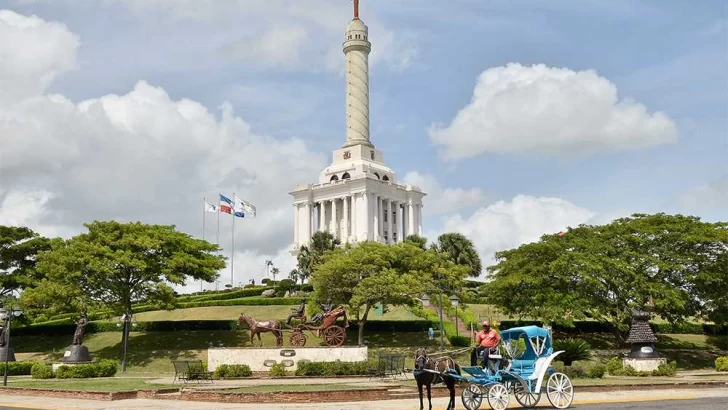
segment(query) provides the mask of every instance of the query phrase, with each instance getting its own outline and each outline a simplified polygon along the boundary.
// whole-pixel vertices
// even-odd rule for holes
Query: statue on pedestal
[[[4,325],[0,325],[0,348],[6,348],[8,342],[7,337],[7,333],[5,329],[5,325],[3,324]]]
[[[92,361],[88,348],[82,345],[85,329],[88,324],[87,314],[84,311],[77,322],[76,320],[76,329],[74,333],[72,344],[65,352],[61,362],[65,363],[86,363]]]
[[[14,354],[14,350],[8,345],[7,322],[3,322],[5,323],[0,324],[0,362],[11,361],[16,361]]]

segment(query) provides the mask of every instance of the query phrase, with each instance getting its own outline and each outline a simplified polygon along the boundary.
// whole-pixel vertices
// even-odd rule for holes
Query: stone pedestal
[[[637,371],[646,372],[651,372],[658,369],[661,364],[666,364],[667,362],[666,358],[661,358],[657,357],[653,358],[637,358],[629,357],[623,359],[623,363],[624,367],[629,366]]]
[[[62,363],[87,363],[92,361],[89,351],[87,347],[83,345],[71,345],[65,352],[62,359]]]
[[[269,371],[274,364],[282,364],[290,371],[296,371],[297,363],[301,361],[324,362],[332,362],[337,360],[349,362],[359,362],[368,360],[368,347],[344,346],[346,347],[317,347],[285,348],[208,348],[208,371],[214,371],[220,364],[247,364],[253,371],[262,372]]]
[[[4,363],[6,360],[10,362],[15,362],[16,360],[14,353],[14,349],[9,347],[2,347],[4,348],[0,348],[0,362]]]

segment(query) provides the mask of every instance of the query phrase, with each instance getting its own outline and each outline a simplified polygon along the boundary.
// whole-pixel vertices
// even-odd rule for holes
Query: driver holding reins
[[[477,359],[481,351],[483,352],[483,362],[482,367],[486,369],[488,362],[490,353],[496,353],[496,348],[500,340],[500,337],[497,331],[491,328],[488,320],[482,322],[483,329],[476,334],[476,342],[477,346],[471,351],[471,366],[477,366]]]

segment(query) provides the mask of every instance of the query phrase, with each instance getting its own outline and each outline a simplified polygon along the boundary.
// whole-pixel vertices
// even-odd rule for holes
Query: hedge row
[[[182,295],[177,298],[180,304],[181,303],[215,300],[222,300],[235,299],[239,298],[261,296],[261,293],[270,289],[274,289],[274,287],[255,287],[257,288],[240,289],[229,291],[224,293],[206,294],[191,296]]]
[[[179,303],[178,308],[206,307],[213,306],[235,306],[239,305],[244,306],[258,306],[281,305],[297,305],[301,303],[301,298],[269,297],[261,297],[259,298],[246,298],[223,300],[216,300],[193,302],[187,302]]]
[[[18,361],[14,362],[8,362],[8,370],[7,374],[11,376],[22,375],[31,375],[32,367],[38,362],[30,361]],[[5,361],[0,362],[0,375],[3,375],[5,371]]]
[[[650,322],[651,326],[654,332],[660,334],[689,334],[722,335],[728,333],[728,326],[720,326],[713,324],[685,323],[669,324],[671,323],[658,323]],[[567,334],[598,333],[611,333],[615,330],[611,324],[593,321],[578,321],[574,323],[574,327],[555,325],[552,326],[554,331]],[[498,322],[498,328],[503,330],[515,327],[531,325],[543,326],[543,321],[529,321],[503,320]]]

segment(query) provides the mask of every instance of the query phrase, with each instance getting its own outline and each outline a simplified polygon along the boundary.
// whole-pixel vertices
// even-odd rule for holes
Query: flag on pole
[[[210,202],[205,201],[205,211],[208,212],[216,213],[219,211],[219,207],[216,205],[208,203]]]
[[[232,214],[233,205],[232,201],[228,198],[221,194],[220,195],[220,212],[229,213],[227,214]]]
[[[253,204],[248,201],[241,199],[234,195],[235,210],[246,213],[256,216],[257,210]]]

